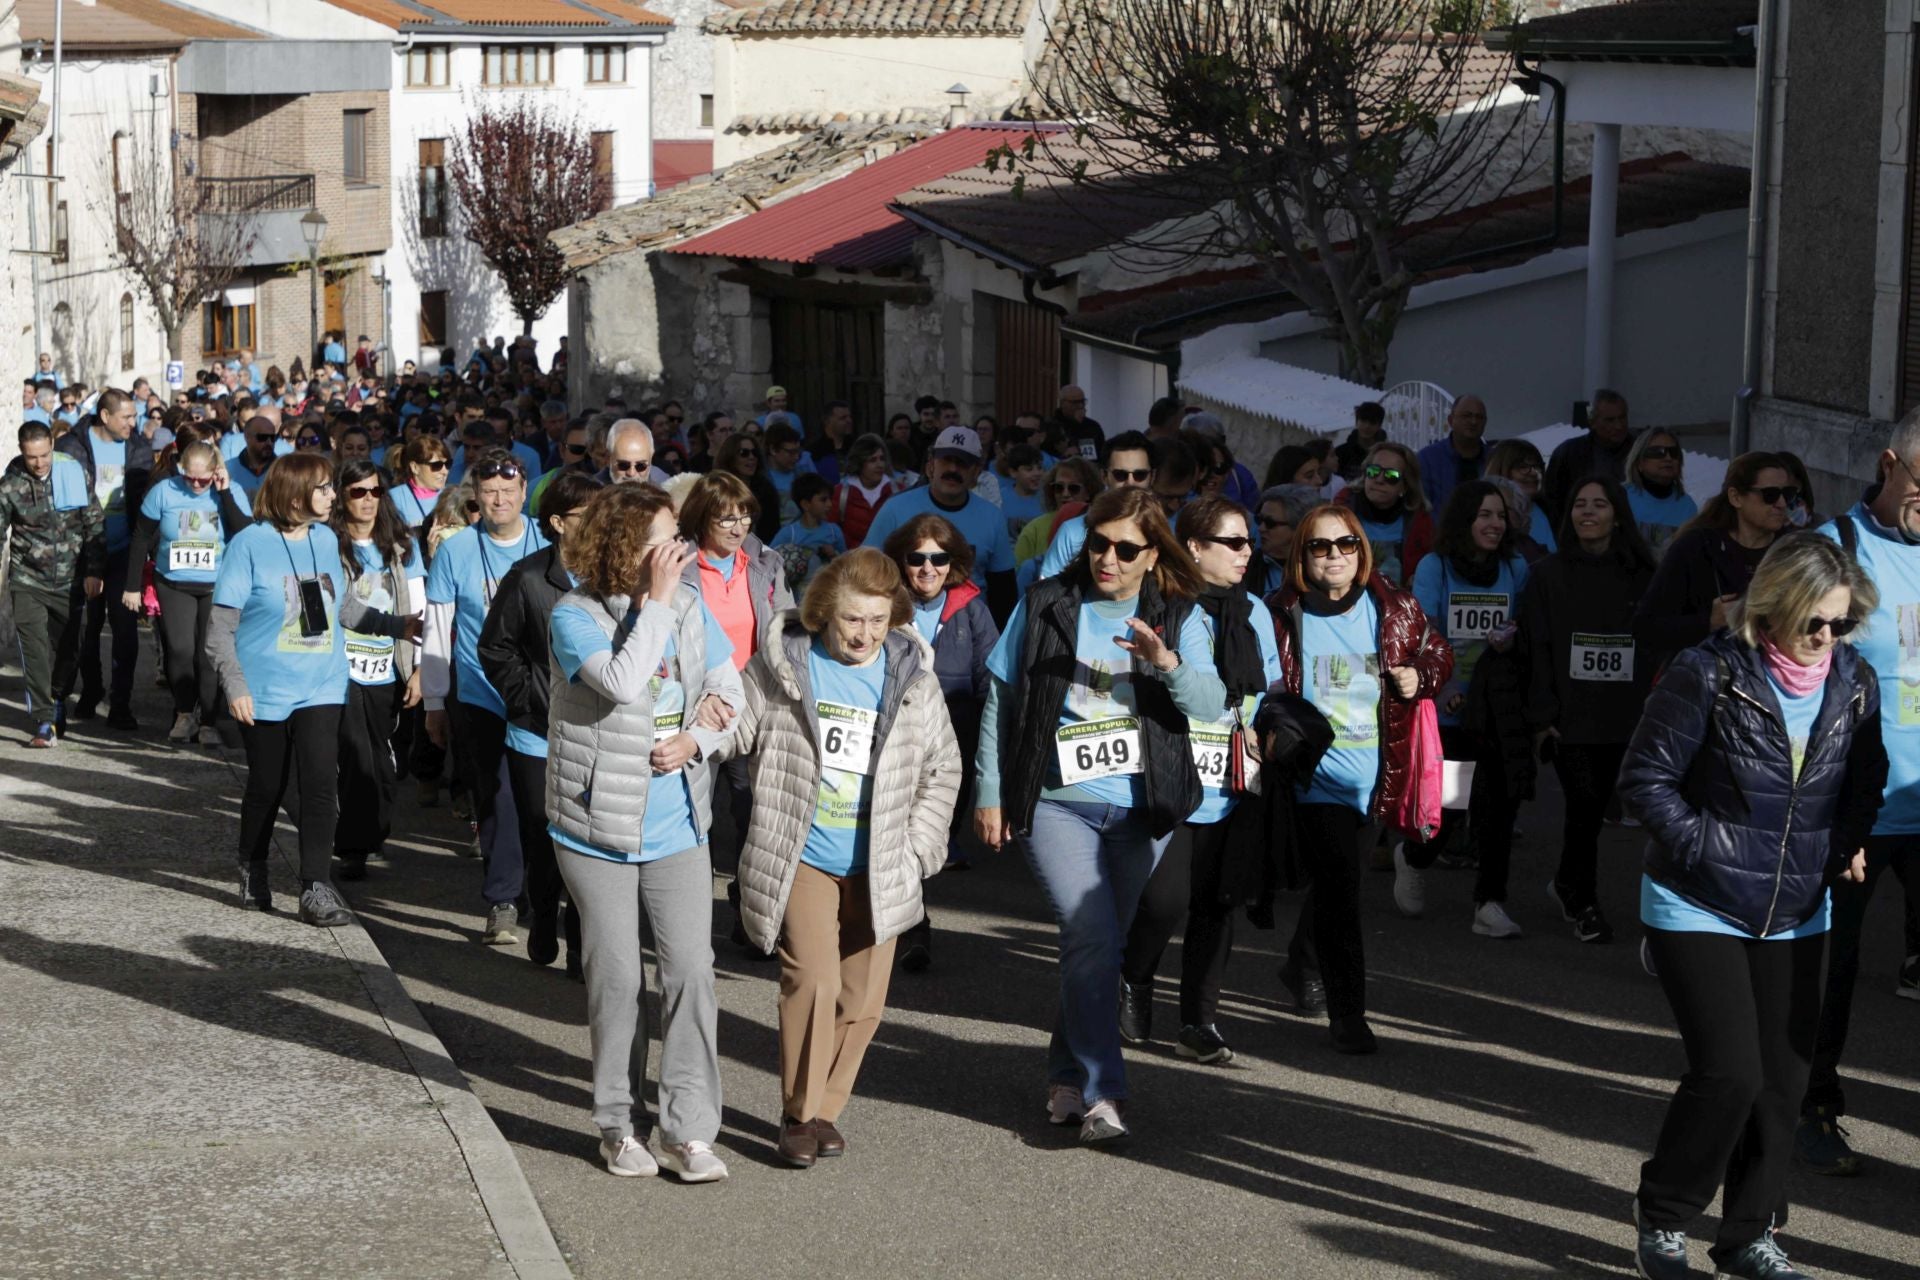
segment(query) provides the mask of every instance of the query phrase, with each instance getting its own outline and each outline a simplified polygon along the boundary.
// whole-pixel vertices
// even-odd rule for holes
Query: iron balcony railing
[[[199,179],[203,196],[201,207],[204,212],[230,214],[300,210],[313,207],[315,202],[314,174],[291,175],[283,174],[239,177],[203,177]]]

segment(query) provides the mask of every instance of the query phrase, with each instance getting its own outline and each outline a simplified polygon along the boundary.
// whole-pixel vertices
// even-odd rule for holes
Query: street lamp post
[[[319,250],[328,226],[327,218],[316,207],[309,210],[300,220],[300,228],[310,254],[310,334],[309,359],[315,366],[308,371],[310,376],[316,373],[320,349],[318,340],[319,310]]]

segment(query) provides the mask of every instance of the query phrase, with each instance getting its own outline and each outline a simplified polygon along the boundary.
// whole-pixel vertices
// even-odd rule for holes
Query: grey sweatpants
[[[719,1130],[722,1101],[717,1049],[717,1019],[712,942],[712,873],[709,849],[703,845],[643,864],[623,864],[578,853],[556,845],[561,874],[581,916],[593,1076],[594,1122],[605,1136],[634,1133],[632,1114],[646,1074],[648,1035],[641,931],[643,911],[657,961],[663,1021],[659,1097],[659,1128],[666,1143],[713,1142]]]

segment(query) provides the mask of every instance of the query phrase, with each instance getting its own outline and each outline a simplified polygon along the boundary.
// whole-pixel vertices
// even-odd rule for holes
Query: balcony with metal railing
[[[200,210],[207,213],[230,214],[303,211],[315,205],[315,179],[313,174],[279,174],[232,177],[200,177]]]

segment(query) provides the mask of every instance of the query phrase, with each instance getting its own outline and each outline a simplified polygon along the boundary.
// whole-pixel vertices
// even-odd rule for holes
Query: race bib
[[[653,720],[653,742],[657,745],[667,741],[679,735],[683,731],[684,713],[677,711],[672,713],[656,714]]]
[[[820,726],[823,767],[861,775],[869,775],[872,768],[872,749],[877,713],[863,708],[822,700],[815,703]]]
[[[349,641],[346,645],[346,650],[350,675],[359,684],[383,684],[391,681],[393,670],[393,654],[391,645],[373,646]]]
[[[174,573],[193,571],[217,571],[221,548],[218,543],[176,541],[169,543],[167,562],[167,572]]]
[[[1486,641],[1491,632],[1506,623],[1510,605],[1510,597],[1503,593],[1467,593],[1455,592],[1449,596],[1447,638],[1451,642]]]
[[[1214,723],[1189,722],[1189,741],[1197,775],[1202,786],[1216,790],[1226,790],[1232,743],[1232,729]]]
[[[1107,719],[1076,722],[1058,729],[1056,743],[1062,786],[1070,786],[1108,777],[1143,773],[1140,722],[1136,717],[1117,717]]]
[[[1573,633],[1570,642],[1570,680],[1582,681],[1631,683],[1634,677],[1634,641],[1630,635],[1583,633]]]

